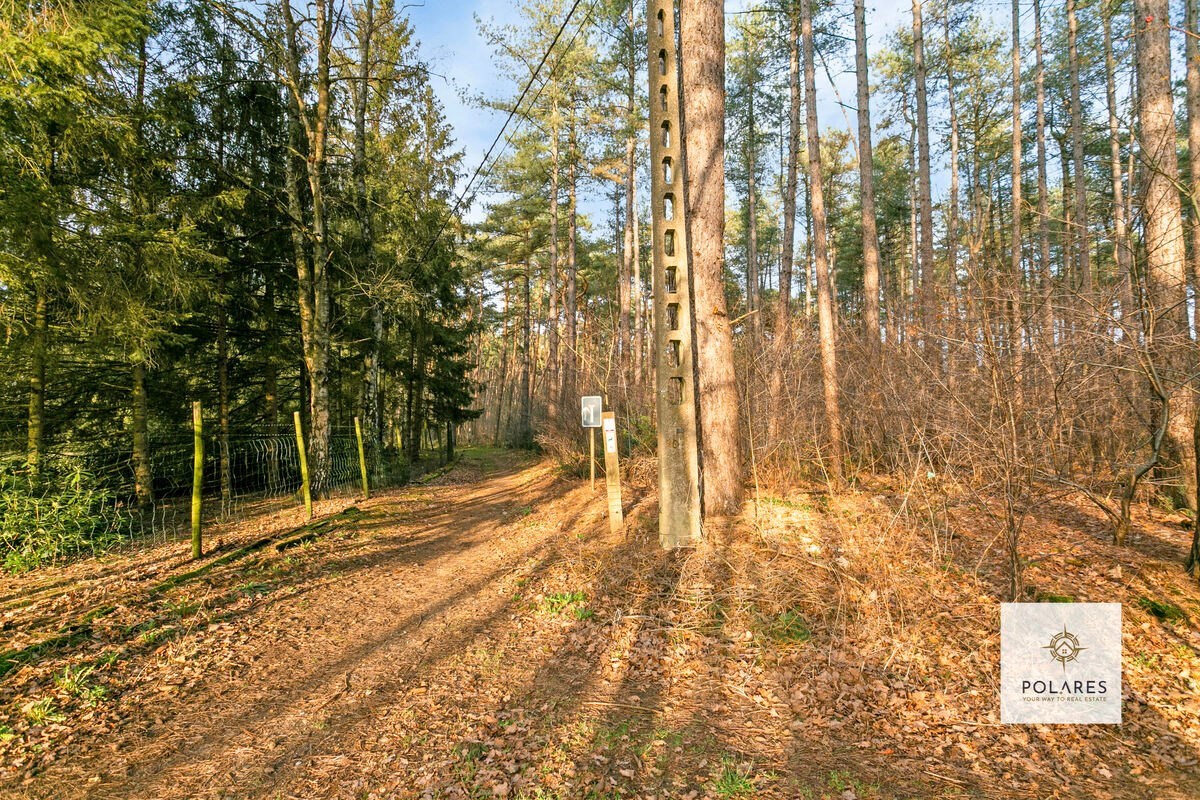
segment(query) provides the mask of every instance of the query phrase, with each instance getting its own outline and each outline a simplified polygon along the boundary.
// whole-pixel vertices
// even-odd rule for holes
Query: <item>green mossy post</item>
[[[300,412],[295,411],[294,418],[299,463],[302,481],[302,490],[307,516],[311,519],[313,515],[310,480]]]
[[[191,511],[192,559],[199,559],[203,554],[202,539],[202,494],[204,449],[202,433],[202,417],[200,401],[193,401],[194,461]]]
[[[369,499],[370,495],[368,479],[368,475],[365,457],[364,443],[360,418],[356,416],[354,420],[361,474],[362,487],[365,499]]]

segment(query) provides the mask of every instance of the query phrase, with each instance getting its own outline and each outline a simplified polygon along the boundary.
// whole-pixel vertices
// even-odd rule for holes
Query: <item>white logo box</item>
[[[1001,605],[1001,673],[1000,692],[1001,722],[1006,723],[1120,724],[1121,720],[1121,605],[1117,603],[1006,603]]]

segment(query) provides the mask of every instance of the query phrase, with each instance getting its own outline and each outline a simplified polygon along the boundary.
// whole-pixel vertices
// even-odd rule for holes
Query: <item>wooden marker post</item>
[[[660,492],[659,539],[664,549],[693,546],[701,537],[698,401],[696,390],[695,341],[685,194],[685,174],[678,52],[673,4],[667,0],[647,1],[650,107],[651,203],[656,384],[657,435]]]
[[[360,465],[361,481],[365,499],[370,499],[370,495],[367,468],[365,460],[365,451],[360,418],[356,416],[354,420],[357,443],[358,454]]]
[[[302,482],[302,490],[307,516],[311,519],[313,515],[310,482],[300,411],[295,411],[294,418],[299,464]]]
[[[202,494],[204,449],[202,433],[202,417],[200,401],[193,401],[193,409],[194,457],[191,514],[192,559],[199,559],[203,554],[202,539]]]
[[[611,412],[604,412],[602,422],[609,520],[611,532],[615,533],[623,527],[623,516],[619,469],[619,459],[615,420],[615,414]]]

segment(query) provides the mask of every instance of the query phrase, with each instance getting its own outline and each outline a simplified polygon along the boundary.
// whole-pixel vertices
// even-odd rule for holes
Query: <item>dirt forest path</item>
[[[471,464],[433,485],[406,490],[359,505],[367,515],[350,540],[332,540],[317,547],[320,577],[275,603],[268,596],[236,624],[245,632],[230,642],[219,624],[210,627],[222,657],[184,692],[166,684],[153,719],[134,719],[90,747],[73,748],[73,757],[39,778],[31,793],[54,797],[356,796],[372,770],[396,774],[394,747],[408,741],[414,773],[391,790],[415,794],[422,724],[418,719],[423,697],[434,693],[450,705],[437,713],[460,715],[478,692],[482,666],[496,667],[520,594],[518,586],[562,556],[564,533],[602,520],[603,502],[578,485],[555,480],[556,471],[545,464],[510,457]],[[189,644],[199,652],[209,645],[204,630]],[[562,520],[561,524],[531,525],[534,515]]]
[[[1195,797],[1195,711],[1182,695],[1136,681],[1122,730],[1006,728],[993,721],[994,601],[981,586],[955,574],[917,566],[922,555],[902,552],[894,532],[863,543],[892,513],[882,504],[877,517],[830,506],[816,493],[763,510],[756,533],[741,520],[736,537],[711,529],[713,546],[702,553],[665,553],[656,546],[654,496],[634,481],[625,488],[626,530],[610,535],[602,489],[529,455],[476,449],[431,482],[381,494],[310,544],[280,551],[270,546],[161,591],[153,588],[193,567],[183,556],[152,551],[114,562],[130,578],[113,588],[114,561],[76,565],[27,592],[36,602],[21,606],[8,586],[0,587],[0,611],[37,622],[100,607],[88,637],[10,675],[3,700],[13,706],[51,692],[64,716],[15,731],[0,754],[0,796],[41,798],[514,798],[529,800],[744,797],[879,800],[892,798]],[[107,693],[99,704],[68,700],[62,676],[83,663],[98,665],[86,680]],[[920,598],[867,596],[893,588]],[[1176,627],[1146,635],[1195,635]],[[903,622],[887,607],[906,604]],[[1174,703],[1187,714],[1164,718]]]

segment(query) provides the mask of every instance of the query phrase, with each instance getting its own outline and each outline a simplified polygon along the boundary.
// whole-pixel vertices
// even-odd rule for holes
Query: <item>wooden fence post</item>
[[[194,458],[191,515],[192,559],[199,559],[202,555],[202,494],[204,449],[202,433],[202,417],[200,401],[194,401],[192,407],[194,443]]]
[[[361,477],[362,487],[365,499],[370,499],[370,493],[368,479],[368,473],[365,458],[365,454],[364,443],[360,419],[357,415],[354,420]]]
[[[313,514],[309,473],[300,412],[296,410],[294,417],[298,455],[302,484],[302,490],[307,516],[311,519]]]

